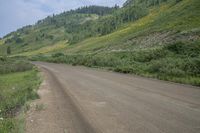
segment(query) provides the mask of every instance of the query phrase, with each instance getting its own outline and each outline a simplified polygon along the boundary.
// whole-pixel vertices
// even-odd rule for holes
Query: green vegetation
[[[30,56],[42,54],[46,54],[53,53],[64,49],[70,44],[67,44],[67,42],[62,41],[60,42],[59,42],[53,45],[47,46],[45,46],[37,50],[34,50],[29,52],[25,52],[20,54],[16,54],[15,56]]]
[[[52,55],[51,57],[47,56],[38,56],[32,59],[46,61],[58,63],[65,63],[75,65],[82,65],[92,67],[99,67],[104,68],[118,72],[127,73],[132,73],[149,77],[152,77],[160,79],[195,85],[200,85],[200,78],[199,80],[200,74],[200,42],[188,43],[177,42],[177,43],[167,45],[150,49],[130,51],[112,52],[105,52],[97,53],[82,55],[65,55],[61,53],[57,53]]]
[[[23,119],[22,115],[17,115],[21,113],[19,112],[25,111],[26,107],[26,102],[29,100],[34,99],[38,97],[36,91],[40,83],[37,70],[33,68],[33,66],[32,65],[19,60],[15,62],[15,59],[9,59],[7,58],[3,60],[1,58],[0,66],[1,64],[0,71],[0,101],[0,132],[3,133],[15,133],[23,130]]]
[[[116,4],[115,7],[111,7],[110,9],[110,7],[96,6],[87,6],[79,8],[76,10],[72,10],[69,12],[73,13],[71,12],[75,13],[90,14],[96,14],[102,16],[109,14],[111,14],[116,10],[119,8]]]
[[[46,46],[53,45],[61,41],[65,41],[71,43],[69,44],[74,44],[83,40],[94,36],[98,36],[105,35],[114,31],[118,29],[123,23],[127,22],[134,21],[148,14],[148,10],[144,7],[139,5],[137,6],[133,6],[121,9],[117,6],[110,8],[108,7],[92,6],[80,8],[79,9],[66,12],[64,12],[58,15],[49,16],[43,20],[38,21],[36,25],[24,27],[16,31],[9,34],[4,37],[5,41],[4,46],[0,46],[1,49],[6,49],[5,45],[9,46],[12,50],[13,55],[14,54],[28,52],[39,49]],[[6,53],[1,52],[2,55]]]
[[[44,104],[36,104],[35,109],[37,111],[41,111],[45,109],[46,108]]]
[[[15,59],[17,58],[12,58],[0,57],[0,74],[5,74],[15,72],[21,72],[33,69],[33,65],[31,64],[26,61],[20,60],[21,59],[17,60]]]
[[[11,53],[11,49],[9,45],[7,48],[7,55],[10,55]]]
[[[10,56],[27,56],[33,60],[40,60],[61,63],[59,62],[75,65],[83,65],[93,67],[97,67],[106,68],[118,72],[138,74],[139,75],[167,80],[195,85],[200,85],[199,64],[199,59],[200,55],[199,51],[200,39],[200,4],[199,0],[127,0],[123,7],[116,6],[111,8],[105,7],[93,6],[85,7],[55,15],[47,17],[46,19],[40,21],[35,25],[25,27],[4,37],[0,43],[0,53],[5,54],[7,46],[10,46],[12,51]]]

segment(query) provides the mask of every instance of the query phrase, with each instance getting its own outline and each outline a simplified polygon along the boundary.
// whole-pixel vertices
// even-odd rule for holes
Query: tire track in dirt
[[[65,91],[66,89],[62,86],[57,78],[51,71],[46,68],[42,67],[44,68],[40,68],[43,72],[43,73],[45,80],[40,88],[38,92],[41,98],[37,100],[32,103],[30,111],[27,113],[26,124],[26,132],[29,133],[61,133],[59,132],[68,133],[98,133],[102,132],[97,128],[94,128],[89,122],[87,116],[83,115],[84,113],[80,106],[72,99],[72,96]],[[46,106],[45,108],[40,110],[40,111],[36,109],[37,107],[35,106],[39,106],[42,105]]]

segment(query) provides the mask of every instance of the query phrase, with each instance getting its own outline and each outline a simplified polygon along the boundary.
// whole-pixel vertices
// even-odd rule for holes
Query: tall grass
[[[19,131],[17,130],[22,130],[24,129],[20,129],[20,124],[23,120],[21,117],[20,119],[16,118],[17,114],[18,114],[22,111],[22,107],[25,105],[28,100],[34,99],[38,97],[36,91],[39,85],[40,81],[37,70],[29,63],[25,61],[7,58],[1,58],[0,65],[0,133],[15,133]]]
[[[22,72],[27,70],[31,70],[33,67],[33,65],[29,63],[24,59],[9,58],[5,57],[0,57],[0,74],[3,74],[15,72]]]

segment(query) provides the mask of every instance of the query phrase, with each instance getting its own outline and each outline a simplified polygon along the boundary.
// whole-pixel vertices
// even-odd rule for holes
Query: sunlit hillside
[[[23,28],[4,37],[5,43],[1,45],[1,54],[5,54],[7,46],[11,47],[12,52],[10,56],[27,56],[31,59],[66,63],[77,65],[83,65],[95,67],[101,67],[124,73],[132,73],[140,75],[178,82],[199,85],[200,83],[199,77],[200,71],[199,67],[200,35],[200,4],[199,0],[144,0],[130,0],[125,3],[123,7],[117,7],[110,8],[94,6],[79,8],[79,9],[52,16],[40,21],[35,25]]]

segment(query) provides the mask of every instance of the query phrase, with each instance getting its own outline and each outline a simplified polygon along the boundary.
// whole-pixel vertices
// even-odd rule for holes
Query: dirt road
[[[133,76],[82,67],[74,67],[62,64],[45,63],[35,62],[36,65],[39,66],[44,75],[45,80],[39,91],[40,99],[34,102],[32,106],[36,106],[38,108],[38,104],[41,105],[41,109],[36,109],[33,108],[28,112],[26,120],[26,133],[102,133],[179,133],[200,133],[200,88],[166,82]]]

